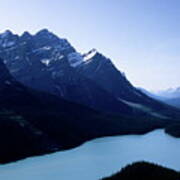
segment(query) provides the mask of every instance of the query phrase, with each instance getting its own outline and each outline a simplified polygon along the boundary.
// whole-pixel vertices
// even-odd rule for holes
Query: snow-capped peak
[[[97,54],[97,50],[95,49],[90,50],[88,53],[87,53],[83,55],[85,61],[86,61],[92,58]]]

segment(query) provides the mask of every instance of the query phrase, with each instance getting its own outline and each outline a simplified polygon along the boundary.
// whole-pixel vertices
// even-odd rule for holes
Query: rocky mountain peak
[[[21,38],[25,40],[26,39],[32,38],[32,35],[27,31],[25,31],[21,36]]]
[[[0,34],[0,38],[3,39],[8,37],[14,34],[9,30],[4,31],[6,32]]]

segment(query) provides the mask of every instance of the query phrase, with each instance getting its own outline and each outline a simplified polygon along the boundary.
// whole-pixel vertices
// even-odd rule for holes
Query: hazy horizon
[[[141,0],[114,0],[110,1],[104,0],[95,1],[95,0],[90,1],[86,0],[82,1],[78,0],[55,0],[51,3],[47,0],[32,1],[20,0],[18,2],[14,0],[2,0],[0,9],[1,23],[1,33],[8,29],[16,33],[20,34],[25,31],[34,33],[42,29],[46,28],[56,34],[60,37],[65,38],[76,48],[78,52],[84,53],[94,48],[112,60],[119,69],[124,72],[133,85],[150,90],[158,90],[171,88],[180,86],[179,72],[180,63],[179,59],[180,55],[180,47],[179,43],[180,35],[180,23],[178,23],[180,16],[179,10],[180,6],[180,1],[176,0],[149,0],[145,1]]]

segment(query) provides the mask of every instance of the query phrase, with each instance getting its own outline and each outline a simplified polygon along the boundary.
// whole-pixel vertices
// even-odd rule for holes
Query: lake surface
[[[129,135],[112,137],[108,137],[96,139],[86,143],[79,147],[74,149],[62,152],[58,152],[53,154],[30,158],[13,163],[8,164],[0,166],[0,179],[5,180],[97,180],[103,177],[108,176],[118,171],[126,165],[135,161],[139,161],[146,160],[144,161],[154,162],[173,169],[180,170],[180,139],[177,139],[165,134],[163,130],[157,130],[152,132],[145,135]]]

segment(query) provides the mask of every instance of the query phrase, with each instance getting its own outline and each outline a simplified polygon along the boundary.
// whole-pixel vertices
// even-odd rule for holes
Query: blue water
[[[139,161],[146,160],[144,161],[154,162],[180,171],[180,139],[177,139],[165,134],[163,130],[157,130],[152,132],[145,135],[129,135],[112,137],[108,137],[96,139],[86,143],[79,147],[74,149],[62,152],[58,152],[53,154],[30,158],[14,163],[9,164],[0,166],[0,179],[5,180],[96,180],[102,177],[108,176],[116,172],[126,165],[135,161]]]

